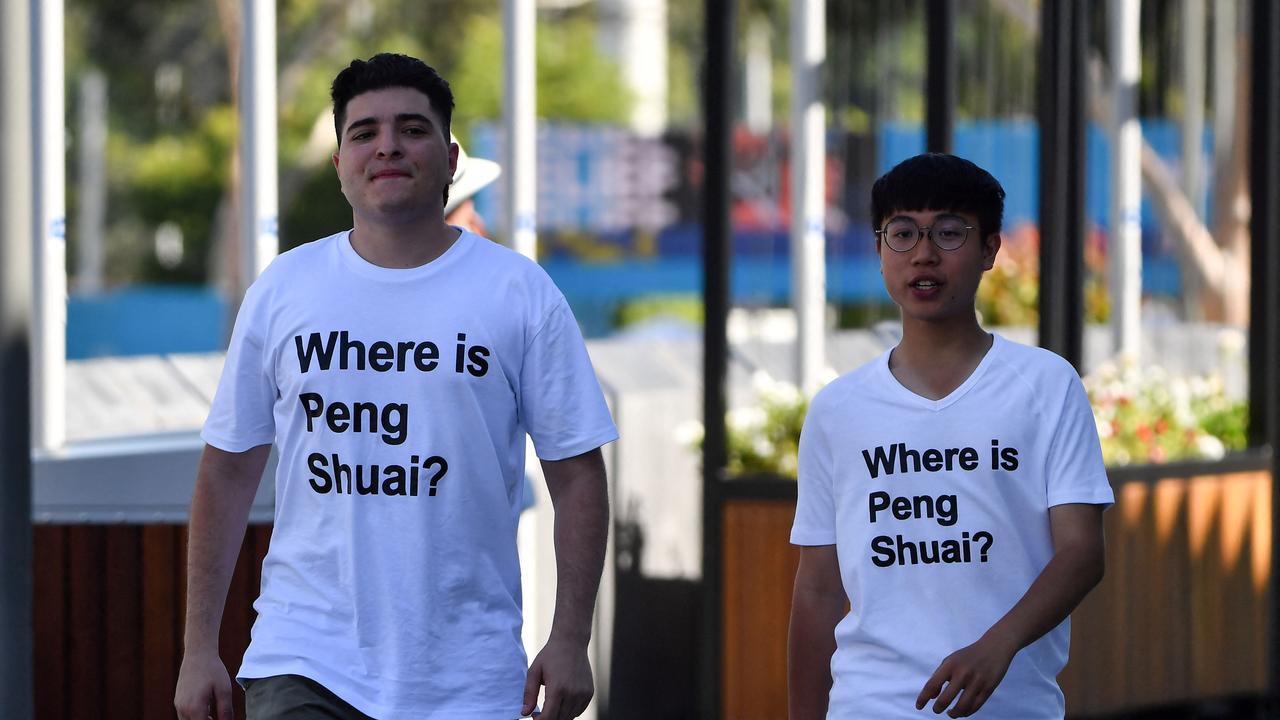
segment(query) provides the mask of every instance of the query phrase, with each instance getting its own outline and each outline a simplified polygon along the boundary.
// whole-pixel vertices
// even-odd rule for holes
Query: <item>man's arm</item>
[[[932,708],[935,713],[941,713],[959,696],[959,700],[947,714],[952,718],[967,717],[979,709],[1002,680],[1015,654],[1061,623],[1103,577],[1105,561],[1102,505],[1066,504],[1050,507],[1049,514],[1055,555],[1021,599],[975,643],[954,653],[945,659],[926,684],[917,699],[917,709],[922,709],[931,698],[938,697]]]
[[[182,720],[204,720],[207,716],[221,720],[232,720],[232,701],[230,677],[218,654],[219,628],[231,577],[246,528],[248,514],[270,452],[270,445],[262,445],[240,453],[231,453],[206,445],[199,463],[189,522],[187,602],[183,660],[175,693],[175,707]]]
[[[577,717],[585,710],[595,692],[587,652],[596,597],[604,561],[609,519],[607,484],[602,454],[598,449],[560,461],[541,461],[554,511],[554,541],[557,571],[556,601],[550,638],[530,667],[525,688],[522,713],[527,715],[534,710],[540,685],[546,685],[545,705],[540,717],[546,720],[564,720]]]
[[[832,545],[801,547],[800,561],[794,584],[788,640],[788,705],[790,720],[821,720],[826,717],[832,680],[829,664],[836,648],[834,631],[845,611],[846,597],[840,577],[836,547]]]

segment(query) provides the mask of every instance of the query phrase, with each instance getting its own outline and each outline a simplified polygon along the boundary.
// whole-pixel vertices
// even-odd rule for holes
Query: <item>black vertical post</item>
[[[927,63],[926,86],[926,147],[929,152],[951,153],[954,123],[955,92],[954,31],[955,8],[952,0],[928,0],[926,10],[927,45],[926,52]]]
[[[0,169],[0,566],[4,575],[0,583],[0,711],[6,718],[29,718],[33,716],[32,631],[32,571],[30,379],[29,335],[32,304],[32,246],[34,239],[34,211],[31,192],[34,152],[29,142],[10,142]],[[0,2],[0,138],[25,139],[32,137],[30,2]]]
[[[1271,567],[1269,586],[1269,666],[1267,691],[1273,703],[1280,703],[1280,572],[1276,569],[1280,562],[1280,8],[1271,0],[1261,0],[1252,4],[1252,87],[1250,128],[1252,148],[1250,172],[1251,230],[1250,401],[1250,444],[1268,444],[1271,451],[1272,507]]]
[[[1087,3],[1074,0],[1044,0],[1042,7],[1039,104],[1040,148],[1040,261],[1039,344],[1061,355],[1080,370],[1083,340],[1083,266],[1085,151],[1085,80],[1088,38]]]
[[[707,54],[703,90],[705,127],[704,150],[705,155],[703,226],[704,319],[703,368],[704,405],[703,490],[702,628],[699,655],[700,695],[698,717],[710,720],[720,717],[721,705],[721,484],[727,456],[725,422],[728,345],[726,330],[730,292],[730,199],[733,65],[736,0],[705,0],[705,24]]]

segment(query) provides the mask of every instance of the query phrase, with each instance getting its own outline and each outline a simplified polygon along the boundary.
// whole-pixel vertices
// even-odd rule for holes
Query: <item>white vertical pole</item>
[[[1199,209],[1203,174],[1202,168],[1204,117],[1206,52],[1205,47],[1205,11],[1204,0],[1183,0],[1182,30],[1183,34],[1182,62],[1185,109],[1182,120],[1182,187],[1193,208]]]
[[[33,41],[32,58],[33,127],[36,152],[34,191],[35,215],[33,266],[34,311],[32,335],[33,446],[41,450],[56,450],[64,444],[66,423],[65,374],[66,293],[65,144],[65,115],[63,13],[62,0],[32,0]]]
[[[80,80],[78,124],[79,128],[78,158],[77,249],[76,290],[81,293],[91,294],[101,292],[104,285],[104,234],[106,199],[105,161],[107,94],[107,82],[104,74],[96,69],[88,69]]]
[[[744,110],[747,127],[754,134],[762,135],[770,131],[773,125],[772,108],[772,89],[773,85],[772,70],[771,23],[758,18],[751,21],[748,27],[744,50],[745,92]]]
[[[241,170],[241,288],[247,288],[278,253],[278,205],[276,64],[276,16],[274,0],[242,0],[242,26],[239,103]]]
[[[1109,252],[1110,290],[1112,302],[1112,327],[1115,350],[1136,360],[1140,351],[1141,254],[1140,209],[1141,178],[1140,173],[1141,129],[1137,119],[1136,96],[1139,77],[1139,22],[1140,0],[1115,0],[1108,4],[1110,53],[1113,60],[1112,179],[1114,183],[1111,211],[1111,236]]]
[[[791,0],[791,68],[792,78],[791,123],[791,218],[792,304],[797,320],[797,385],[804,391],[811,392],[817,388],[825,362],[824,340],[825,288],[824,224],[825,201],[825,137],[824,110],[820,96],[822,66],[825,59],[825,0]]]
[[[624,81],[633,94],[634,103],[630,119],[631,128],[643,136],[656,136],[665,130],[667,123],[667,75],[668,53],[667,24],[667,0],[601,0],[597,3],[601,48],[617,62]]]
[[[502,0],[504,38],[503,73],[503,119],[505,139],[503,180],[504,184],[504,223],[512,249],[527,257],[536,260],[536,157],[534,143],[536,139],[535,34],[536,8],[533,0]],[[535,506],[521,517],[519,557],[522,569],[523,630],[522,640],[529,658],[534,657],[549,632],[554,600],[554,561],[546,562],[544,540],[552,534],[554,521],[542,485],[535,454],[530,441],[526,454],[527,471],[538,477]]]
[[[511,239],[512,248],[527,257],[536,259],[537,240],[536,233],[536,66],[535,37],[536,8],[534,0],[503,0],[504,52],[504,120],[506,139],[504,179],[506,183],[505,202],[505,223]]]
[[[1235,118],[1236,66],[1237,0],[1215,0],[1214,7],[1213,51],[1214,57],[1212,94],[1214,158],[1226,158],[1234,133]],[[1221,169],[1215,167],[1213,171],[1217,172]]]

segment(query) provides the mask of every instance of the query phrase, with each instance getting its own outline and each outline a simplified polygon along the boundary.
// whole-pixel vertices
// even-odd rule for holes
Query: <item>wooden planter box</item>
[[[179,525],[36,525],[34,535],[34,716],[42,720],[97,718],[104,720],[173,720],[173,696],[181,660],[186,590],[186,527]],[[231,582],[222,624],[220,652],[232,673],[238,667],[247,646],[260,580],[260,572],[270,535],[269,525],[250,525]],[[244,717],[243,693],[233,685],[238,717]]]
[[[1271,478],[1267,471],[1247,468],[1195,473],[1169,467],[1167,474],[1146,470],[1113,472],[1117,503],[1107,514],[1107,577],[1074,614],[1071,661],[1060,678],[1072,717],[1085,717],[1183,701],[1263,693],[1266,680],[1267,595],[1270,572]],[[38,525],[35,532],[35,705],[37,718],[173,718],[172,695],[180,661],[185,591],[186,527],[174,525]],[[722,705],[726,720],[786,719],[786,638],[792,585],[799,553],[788,541],[795,501],[793,482],[758,480],[728,483],[723,508],[722,559]],[[270,526],[250,526],[233,578],[224,617],[220,651],[229,667],[237,667],[247,643]]]
[[[1113,471],[1116,505],[1106,513],[1107,569],[1105,580],[1073,614],[1070,663],[1060,677],[1070,716],[1082,718],[1154,706],[1239,695],[1261,695],[1266,690],[1268,585],[1271,569],[1271,478],[1261,462],[1245,462],[1243,468],[1210,473],[1207,465]],[[723,510],[722,704],[725,719],[786,720],[786,642],[792,584],[800,554],[788,541],[795,506],[793,482],[752,480],[737,488],[728,482]]]

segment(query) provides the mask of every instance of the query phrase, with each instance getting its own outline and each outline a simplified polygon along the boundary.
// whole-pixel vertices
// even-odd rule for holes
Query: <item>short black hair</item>
[[[448,84],[437,70],[418,59],[407,55],[391,53],[379,53],[366,60],[354,60],[336,76],[331,87],[335,130],[340,145],[347,107],[351,99],[365,92],[396,87],[406,87],[418,90],[427,96],[433,108],[444,124],[443,133],[448,137],[454,104],[453,94]]]
[[[974,214],[978,219],[982,238],[1001,231],[1005,192],[999,182],[988,172],[969,160],[953,155],[938,153],[925,153],[904,160],[876,180],[872,188],[871,210],[873,229],[879,230],[892,213],[901,211],[948,210]]]

